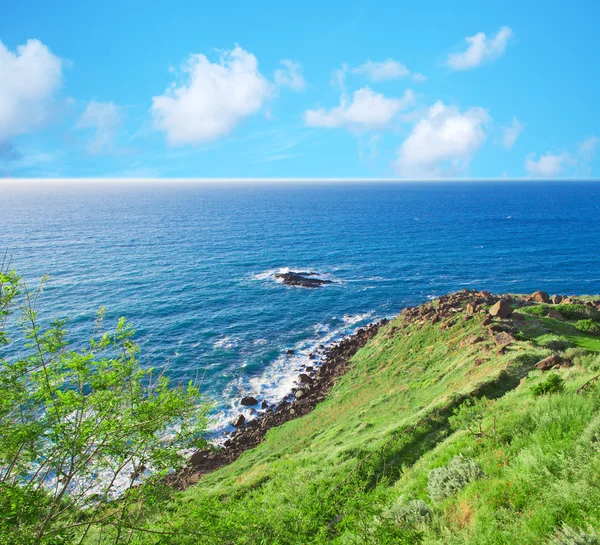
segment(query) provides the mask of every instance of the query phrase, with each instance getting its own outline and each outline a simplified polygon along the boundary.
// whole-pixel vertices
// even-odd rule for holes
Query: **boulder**
[[[297,389],[294,395],[296,399],[298,399],[302,398],[305,394],[304,390],[300,389]]]
[[[563,358],[556,354],[554,354],[543,359],[536,364],[536,368],[545,371],[552,369],[556,365],[562,365],[564,362]]]
[[[261,404],[261,409],[267,409],[268,407],[268,402],[265,400],[263,400]]]
[[[473,304],[469,303],[466,306],[466,311],[468,315],[472,315],[475,314],[476,310],[476,308]]]
[[[313,379],[308,375],[304,373],[301,373],[298,378],[298,383],[303,384],[311,384],[313,381]]]
[[[494,340],[497,345],[502,347],[507,346],[511,344],[516,340],[510,333],[505,332],[501,332],[499,333],[498,333],[493,336]]]
[[[545,292],[541,291],[536,291],[530,296],[530,300],[535,301],[541,303],[550,303],[550,299],[549,295]]]
[[[562,296],[558,295],[553,295],[551,298],[551,302],[554,304],[559,304],[562,302],[563,298]]]
[[[294,355],[295,351],[294,349],[289,349],[286,351],[286,355],[291,356],[289,355]]]
[[[547,315],[550,318],[552,318],[557,320],[564,321],[564,318],[561,312],[553,309],[549,311]]]
[[[512,313],[513,309],[507,302],[501,299],[489,309],[489,314],[492,316],[501,318],[505,318],[509,317]]]
[[[561,303],[564,304],[571,304],[575,303],[574,299],[570,297],[566,296],[567,297],[563,297]]]
[[[241,405],[249,407],[253,406],[257,404],[258,404],[258,400],[252,396],[246,396],[241,399]]]
[[[246,420],[245,416],[241,414],[240,414],[234,422],[232,422],[232,425],[237,428],[241,427],[245,424]]]

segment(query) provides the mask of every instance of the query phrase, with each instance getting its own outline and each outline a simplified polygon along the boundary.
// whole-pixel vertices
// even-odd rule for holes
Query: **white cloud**
[[[259,71],[256,57],[237,45],[233,50],[224,52],[218,62],[211,63],[205,55],[199,54],[191,55],[182,70],[187,80],[180,84],[173,83],[162,95],[153,97],[151,111],[155,122],[155,126],[166,133],[169,144],[174,145],[193,144],[212,141],[229,134],[246,118],[258,112],[272,93],[272,86]]]
[[[579,155],[582,160],[588,162],[592,160],[595,156],[596,149],[600,143],[600,139],[593,136],[586,139],[586,140],[579,144]]]
[[[592,136],[578,144],[576,152],[572,154],[567,152],[556,153],[548,152],[536,160],[534,152],[527,155],[525,161],[525,168],[528,175],[534,177],[539,177],[552,178],[561,175],[573,177],[589,177],[591,173],[591,166],[590,164],[595,157],[596,149],[600,143],[600,139],[594,136]]]
[[[514,145],[518,137],[522,132],[524,128],[522,124],[518,120],[514,116],[510,125],[504,128],[503,133],[503,145],[505,149],[510,150]]]
[[[498,32],[494,38],[487,38],[486,34],[482,32],[464,39],[470,44],[466,51],[459,53],[449,54],[447,62],[448,66],[454,70],[467,70],[478,66],[490,60],[497,58],[503,54],[507,45],[508,41],[513,34],[512,30],[508,27],[504,25]]]
[[[570,157],[566,152],[558,155],[548,152],[537,160],[535,158],[535,154],[530,154],[526,157],[525,166],[528,175],[536,177],[554,177],[565,171],[565,164],[571,161]]]
[[[89,152],[93,154],[97,154],[113,150],[113,142],[118,130],[122,125],[122,118],[120,110],[113,102],[103,103],[92,100],[87,106],[86,109],[77,122],[77,128],[84,129],[95,129],[95,136],[90,140],[88,148]]]
[[[0,44],[0,142],[6,142],[16,135],[28,132],[40,126],[48,117],[50,103],[53,95],[59,89],[62,79],[62,60],[56,56],[42,43],[38,40],[29,40],[23,45],[19,45],[14,53],[8,49],[1,41]]]
[[[412,104],[415,98],[413,91],[407,89],[402,98],[387,98],[382,94],[374,92],[368,86],[354,92],[351,102],[343,93],[339,106],[328,110],[321,108],[306,111],[304,117],[306,125],[314,127],[335,128],[343,127],[353,130],[377,130],[385,128],[390,125],[398,113]]]
[[[389,58],[382,62],[374,62],[370,60],[352,70],[353,73],[363,75],[370,81],[376,82],[396,79],[408,76],[411,72],[403,64],[395,60]]]
[[[306,85],[302,72],[302,66],[298,63],[296,63],[288,59],[284,59],[280,61],[284,68],[276,69],[274,76],[274,82],[279,87],[288,87],[295,91],[302,91],[305,89]]]
[[[430,178],[456,174],[465,168],[474,154],[486,140],[485,126],[490,120],[487,110],[477,107],[468,109],[463,113],[456,107],[446,105],[440,101],[430,107],[426,116],[417,122],[399,150],[398,157],[394,164],[395,171],[403,177]]]
[[[413,81],[417,82],[418,83],[423,83],[427,81],[427,77],[424,75],[420,73],[413,73],[411,77],[412,77]]]

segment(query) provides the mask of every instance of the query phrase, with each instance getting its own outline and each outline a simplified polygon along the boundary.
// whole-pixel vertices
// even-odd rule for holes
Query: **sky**
[[[251,2],[145,1],[65,2],[59,1],[5,2],[0,9],[0,178],[358,178],[371,179],[494,178],[600,178],[600,34],[600,1],[493,2],[469,1],[376,2],[356,1]]]

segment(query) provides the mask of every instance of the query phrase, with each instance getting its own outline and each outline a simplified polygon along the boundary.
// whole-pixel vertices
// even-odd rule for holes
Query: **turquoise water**
[[[455,289],[474,288],[503,292],[600,293],[600,183],[414,183],[398,184],[306,185],[107,184],[30,186],[16,182],[0,186],[0,248],[10,250],[13,265],[32,284],[45,272],[52,276],[42,300],[47,316],[70,316],[72,341],[76,344],[88,338],[96,308],[106,306],[109,319],[124,315],[135,325],[145,360],[157,365],[170,359],[170,371],[175,379],[202,377],[204,391],[218,401],[213,425],[219,429],[239,411],[239,396],[249,394],[275,402],[288,392],[296,375],[313,348],[376,318],[394,315],[403,308]],[[287,287],[275,281],[274,272],[284,269],[313,270],[336,283],[314,290]]]

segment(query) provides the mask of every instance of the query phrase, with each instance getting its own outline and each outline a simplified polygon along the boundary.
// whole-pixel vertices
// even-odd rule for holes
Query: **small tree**
[[[29,291],[18,275],[3,265],[0,269],[0,542],[4,544],[28,544],[82,542],[92,535],[118,543],[138,529],[136,519],[141,500],[154,496],[168,472],[184,463],[184,450],[205,446],[204,434],[208,407],[194,384],[172,386],[163,369],[142,368],[138,361],[139,347],[133,342],[134,329],[121,317],[113,330],[102,331],[103,311],[99,312],[94,333],[87,348],[72,350],[67,341],[66,320],[55,320],[46,328],[41,326],[37,304],[45,278],[37,290]]]

